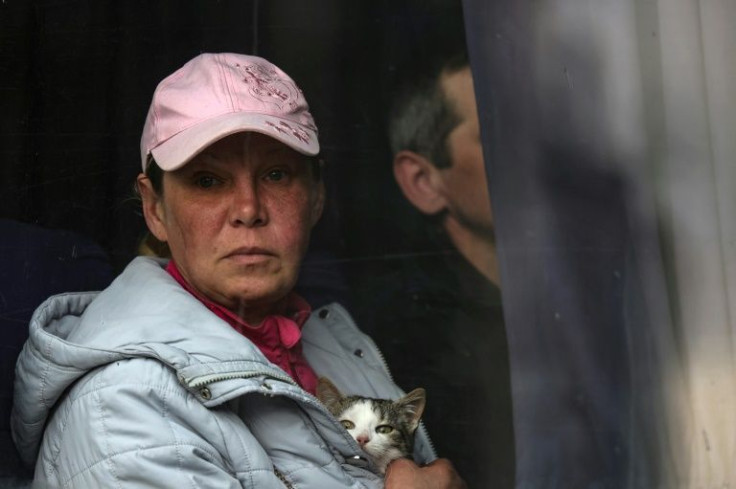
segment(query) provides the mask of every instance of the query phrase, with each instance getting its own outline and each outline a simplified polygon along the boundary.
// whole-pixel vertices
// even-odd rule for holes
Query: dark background
[[[394,76],[420,55],[430,54],[439,46],[437,29],[463,39],[460,2],[424,1],[325,0],[305,2],[296,0],[164,1],[3,1],[0,6],[0,216],[49,228],[73,230],[99,243],[110,255],[115,270],[121,270],[133,257],[144,228],[133,193],[133,183],[140,167],[139,138],[152,93],[158,82],[200,52],[232,51],[263,56],[287,71],[304,90],[320,130],[323,155],[329,166],[327,175],[329,206],[313,237],[313,255],[342,263],[359,262],[422,249],[417,215],[404,203],[392,178],[384,123]]]

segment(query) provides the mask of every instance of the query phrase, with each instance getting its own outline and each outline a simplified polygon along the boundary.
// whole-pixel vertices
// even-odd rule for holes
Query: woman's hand
[[[421,468],[409,459],[403,458],[394,461],[388,466],[385,477],[385,489],[467,489],[467,485],[456,471],[448,459],[439,459]]]

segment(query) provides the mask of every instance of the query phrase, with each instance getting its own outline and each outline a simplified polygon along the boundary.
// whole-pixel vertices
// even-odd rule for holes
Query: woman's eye
[[[394,429],[392,426],[388,425],[378,425],[380,426],[376,427],[376,432],[380,434],[387,434],[391,433]]]
[[[215,177],[209,176],[201,176],[196,179],[196,184],[201,188],[210,188],[215,185],[216,185],[218,181]]]
[[[355,427],[354,423],[348,420],[341,420],[340,422],[344,428],[348,430],[352,429],[356,428]]]
[[[272,181],[280,181],[284,179],[287,175],[287,174],[284,170],[280,169],[272,169],[274,170],[270,170],[267,174],[267,178]]]

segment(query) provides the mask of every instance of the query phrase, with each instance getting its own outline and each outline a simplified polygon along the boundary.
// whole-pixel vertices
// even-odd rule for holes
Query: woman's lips
[[[269,260],[275,257],[275,254],[265,249],[254,247],[243,247],[245,248],[240,248],[226,255],[226,259],[227,259],[236,263],[246,265],[252,265],[261,263]]]

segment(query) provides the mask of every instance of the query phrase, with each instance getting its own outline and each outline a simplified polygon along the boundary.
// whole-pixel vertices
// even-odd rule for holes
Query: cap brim
[[[165,171],[173,171],[183,166],[195,156],[210,145],[219,140],[232,134],[251,131],[261,133],[279,141],[300,153],[310,156],[318,155],[320,149],[316,131],[306,126],[270,115],[253,113],[231,113],[212,119],[183,130],[151,150],[153,157],[160,168]]]

